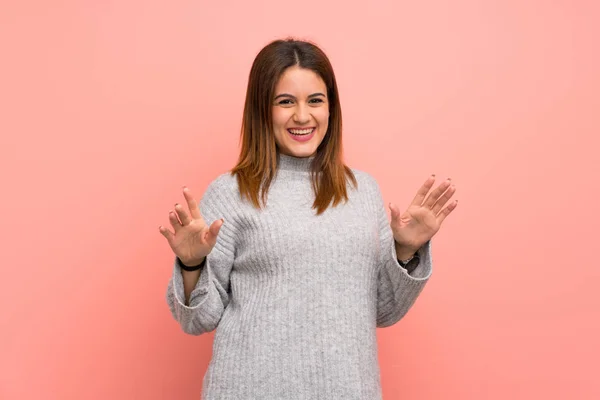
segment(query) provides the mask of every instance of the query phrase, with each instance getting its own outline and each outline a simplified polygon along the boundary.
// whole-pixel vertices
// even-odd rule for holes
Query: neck
[[[282,170],[291,171],[306,172],[310,172],[311,164],[315,157],[314,156],[308,157],[297,157],[279,153],[278,169]]]

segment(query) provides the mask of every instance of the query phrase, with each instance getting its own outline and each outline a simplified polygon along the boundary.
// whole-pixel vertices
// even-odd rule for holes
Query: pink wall
[[[0,399],[197,399],[211,351],[212,335],[185,336],[170,315],[163,295],[171,272],[172,254],[158,230],[185,183],[200,195],[208,182],[235,162],[245,86],[253,56],[267,41],[290,34],[317,41],[331,57],[339,80],[344,114],[346,156],[351,165],[371,172],[381,184],[386,200],[406,206],[421,182],[431,173],[454,178],[459,205],[434,240],[435,273],[416,305],[402,323],[379,331],[384,399],[600,399],[598,372],[600,325],[598,226],[600,108],[599,7],[595,1],[454,1],[286,2],[80,1],[66,0],[53,2],[17,1],[0,4],[0,157],[2,241],[0,287]]]

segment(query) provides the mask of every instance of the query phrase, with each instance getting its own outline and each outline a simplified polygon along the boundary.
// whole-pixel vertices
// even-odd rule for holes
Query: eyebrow
[[[297,98],[291,94],[283,93],[278,95],[273,99],[275,100],[281,97],[289,97],[295,99]],[[310,95],[309,94],[308,98],[311,98],[319,96],[327,97],[322,93],[314,93]]]

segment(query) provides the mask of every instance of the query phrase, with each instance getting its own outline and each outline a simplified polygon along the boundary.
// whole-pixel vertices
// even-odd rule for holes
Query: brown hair
[[[333,200],[334,207],[342,201],[348,201],[346,184],[348,180],[357,186],[357,181],[350,168],[342,162],[342,117],[337,86],[332,66],[324,52],[313,43],[291,39],[273,41],[262,49],[255,58],[250,72],[246,95],[240,140],[242,145],[237,165],[230,172],[236,176],[241,196],[248,198],[255,207],[261,208],[261,201],[265,204],[269,187],[275,175],[278,161],[278,153],[273,131],[272,112],[272,103],[276,84],[285,70],[293,65],[312,70],[321,77],[326,85],[330,110],[328,129],[314,157],[311,167],[311,177],[315,199],[313,205],[318,215],[324,212]]]

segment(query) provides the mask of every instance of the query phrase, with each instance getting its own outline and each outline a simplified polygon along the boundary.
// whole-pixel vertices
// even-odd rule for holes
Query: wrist
[[[402,260],[407,260],[414,256],[417,252],[417,250],[416,250],[399,245],[396,241],[395,247],[397,259]]]
[[[188,272],[192,272],[200,270],[204,265],[206,261],[206,257],[199,261],[188,261],[186,260],[185,262],[177,257],[178,262],[181,269],[184,271]]]

